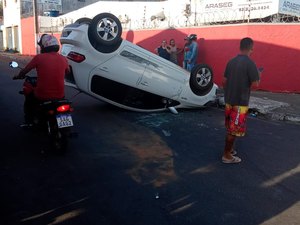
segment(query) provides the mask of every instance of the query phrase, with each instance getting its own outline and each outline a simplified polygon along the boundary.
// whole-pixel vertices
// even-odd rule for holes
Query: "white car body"
[[[112,46],[113,50],[108,50],[110,46],[104,46],[104,53],[96,49],[97,43],[91,43],[89,32],[90,20],[89,23],[77,23],[65,27],[60,40],[62,45],[61,54],[67,57],[73,73],[65,78],[66,85],[71,86],[83,92],[101,100],[122,108],[135,111],[160,111],[169,108],[192,108],[201,107],[210,102],[215,100],[217,87],[214,83],[211,86],[204,94],[198,95],[194,93],[190,86],[190,72],[161,57],[150,52],[145,49],[126,40],[120,39],[117,45]],[[83,61],[79,62],[75,60],[77,56],[82,57]]]

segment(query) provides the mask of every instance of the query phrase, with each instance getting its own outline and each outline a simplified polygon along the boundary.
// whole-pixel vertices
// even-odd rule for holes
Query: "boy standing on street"
[[[243,38],[240,42],[240,53],[234,58],[230,60],[227,64],[224,75],[223,88],[224,86],[225,108],[225,124],[227,132],[222,160],[223,163],[240,163],[241,159],[236,156],[236,152],[233,148],[236,137],[240,137],[245,135],[246,129],[246,121],[250,96],[251,87],[258,87],[260,79],[260,73],[257,68],[254,62],[250,58],[250,56],[253,51],[253,47],[254,43],[252,39],[247,37],[248,38]]]

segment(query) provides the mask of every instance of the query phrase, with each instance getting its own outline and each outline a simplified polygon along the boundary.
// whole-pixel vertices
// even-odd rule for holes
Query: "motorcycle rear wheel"
[[[66,151],[68,146],[68,139],[66,133],[64,131],[60,131],[59,128],[53,135],[52,133],[52,138],[51,143],[54,150],[62,153]]]
[[[63,153],[67,150],[68,144],[68,133],[70,132],[70,128],[63,128],[59,129],[57,125],[56,120],[50,120],[49,123],[48,128],[48,132],[50,136],[51,146],[54,150],[58,152]]]

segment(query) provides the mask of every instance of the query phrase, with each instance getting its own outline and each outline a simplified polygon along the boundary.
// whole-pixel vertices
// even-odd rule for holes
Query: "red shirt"
[[[49,53],[43,53],[35,56],[24,69],[22,72],[26,74],[31,70],[35,68],[37,72],[37,85],[34,91],[35,95],[38,99],[44,100],[64,98],[64,79],[65,73],[69,72],[69,66],[66,58],[58,53],[54,52]]]

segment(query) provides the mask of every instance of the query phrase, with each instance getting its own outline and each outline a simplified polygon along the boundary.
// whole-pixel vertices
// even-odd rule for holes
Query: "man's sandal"
[[[237,157],[238,156],[234,156],[230,159],[227,159],[223,157],[222,158],[222,162],[226,164],[231,164],[240,163],[241,162],[241,158]]]
[[[233,156],[237,155],[237,151],[233,150],[232,152],[231,150],[231,155]]]

